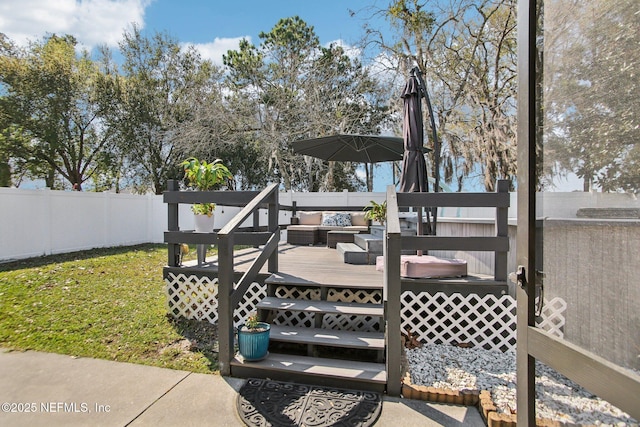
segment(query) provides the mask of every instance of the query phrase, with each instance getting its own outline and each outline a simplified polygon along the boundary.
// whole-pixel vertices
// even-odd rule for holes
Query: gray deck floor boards
[[[270,339],[276,341],[323,345],[327,345],[337,347],[346,347],[372,349],[384,349],[384,334],[380,332],[371,332],[323,329],[276,325],[271,325]]]
[[[334,285],[357,288],[383,288],[383,273],[375,270],[375,266],[369,265],[361,265],[345,264],[341,255],[334,249],[323,246],[298,246],[284,243],[279,246],[279,264],[278,273],[283,280],[288,280],[319,284]],[[251,260],[256,257],[259,251],[258,249],[236,250],[235,255],[234,266],[237,271],[245,271],[249,268]],[[217,257],[207,257],[211,262],[207,264],[214,268],[217,264]],[[268,273],[266,264],[262,269],[261,273]]]
[[[266,297],[257,304],[258,309],[297,311],[303,311],[311,313],[341,314],[348,315],[358,315],[383,316],[383,305],[379,304],[344,302],[321,301],[311,300],[295,300],[286,298]]]
[[[277,371],[283,371],[295,373],[302,372],[319,376],[324,376],[341,378],[347,380],[362,381],[382,383],[386,383],[386,373],[384,364],[346,360],[318,358],[285,354],[270,353],[268,358],[257,362],[244,362],[240,355],[233,359],[231,363],[236,366],[243,365],[253,369],[260,368],[267,368]]]

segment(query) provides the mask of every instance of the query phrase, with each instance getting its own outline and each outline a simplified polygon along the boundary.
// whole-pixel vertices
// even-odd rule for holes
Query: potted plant
[[[227,167],[223,164],[221,159],[217,159],[210,163],[193,157],[182,162],[181,165],[184,169],[185,177],[190,187],[198,191],[207,191],[212,190],[220,184],[233,177]],[[213,231],[214,225],[214,218],[213,213],[216,207],[215,203],[202,203],[192,205],[191,209],[195,216],[196,231],[205,232],[209,232]]]
[[[264,359],[267,355],[270,335],[270,324],[268,323],[259,321],[258,315],[254,313],[247,318],[244,324],[240,325],[237,330],[239,351],[245,361],[256,361]]]
[[[371,200],[368,206],[363,209],[367,212],[365,214],[365,218],[369,220],[373,220],[378,221],[383,227],[386,220],[387,212],[387,205],[386,200],[381,203],[376,203],[375,201]]]

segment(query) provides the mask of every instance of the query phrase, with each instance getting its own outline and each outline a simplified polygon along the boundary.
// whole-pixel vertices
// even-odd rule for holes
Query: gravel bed
[[[476,348],[464,348],[448,345],[425,344],[419,348],[406,350],[409,373],[413,384],[458,390],[489,390],[498,412],[510,414],[516,407],[516,354],[512,351],[504,353]],[[588,392],[575,383],[538,361],[536,367],[536,412],[538,417],[564,422],[585,425],[610,426],[639,426],[639,422],[617,408]]]

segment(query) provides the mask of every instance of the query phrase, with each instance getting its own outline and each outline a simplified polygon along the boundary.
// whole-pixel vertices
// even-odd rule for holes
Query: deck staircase
[[[353,243],[338,243],[335,248],[341,255],[345,263],[352,264],[363,264],[376,265],[376,257],[383,255],[383,248],[384,226],[371,226],[369,232],[354,235]],[[400,222],[402,235],[416,235],[415,217],[413,222],[410,217],[401,217]],[[402,252],[407,254],[412,252]]]
[[[267,296],[257,304],[260,316],[271,323],[270,346],[268,355],[264,360],[256,362],[245,362],[238,353],[231,362],[233,376],[268,378],[338,387],[347,387],[380,392],[384,392],[387,378],[384,357],[385,345],[383,304],[378,302],[364,303],[343,301],[351,296],[366,294],[381,295],[381,284],[361,285],[342,285],[334,283],[315,283],[282,274],[274,274],[266,280]],[[315,294],[313,299],[299,298],[303,295]]]

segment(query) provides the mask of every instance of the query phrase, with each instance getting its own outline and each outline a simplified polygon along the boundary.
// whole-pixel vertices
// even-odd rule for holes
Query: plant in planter
[[[245,361],[256,361],[264,359],[267,355],[270,335],[270,327],[269,323],[259,321],[258,315],[254,313],[248,317],[244,324],[240,325],[237,330],[238,338],[238,348]]]
[[[199,191],[207,191],[215,189],[220,184],[233,177],[227,167],[223,164],[221,159],[217,159],[210,163],[193,157],[182,162],[181,165],[184,168],[185,178],[188,182],[189,187]],[[196,216],[196,231],[202,231],[209,232],[213,230],[213,213],[216,207],[215,203],[203,203],[192,205],[191,209]]]
[[[363,209],[366,211],[365,216],[366,219],[374,221],[378,221],[382,226],[385,223],[387,214],[387,205],[386,200],[381,203],[378,203],[372,200],[371,200],[368,206]]]

